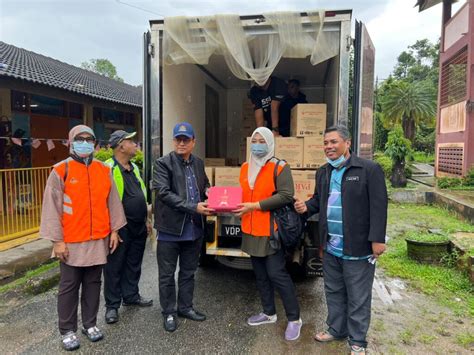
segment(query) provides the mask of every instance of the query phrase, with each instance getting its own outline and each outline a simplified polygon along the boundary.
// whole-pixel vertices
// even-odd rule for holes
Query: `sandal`
[[[315,334],[314,337],[315,340],[321,342],[328,342],[333,341],[338,339],[326,330]]]
[[[351,355],[365,355],[366,353],[366,348],[360,346],[354,345],[352,345],[351,348]]]
[[[78,349],[80,346],[80,342],[78,337],[77,337],[75,332],[71,331],[70,331],[63,335],[62,336],[62,344],[63,348],[67,351],[72,351]]]
[[[95,342],[103,339],[103,335],[99,328],[96,326],[95,326],[87,329],[83,328],[82,333],[86,335],[91,342]]]

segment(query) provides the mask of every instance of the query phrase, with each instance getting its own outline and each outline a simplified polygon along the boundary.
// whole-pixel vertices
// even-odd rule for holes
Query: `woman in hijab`
[[[92,343],[102,339],[103,335],[96,323],[99,306],[102,269],[107,260],[107,255],[114,252],[119,243],[118,230],[126,224],[126,220],[118,193],[108,166],[93,158],[95,135],[91,128],[83,125],[73,127],[69,133],[70,157],[55,165],[47,181],[44,194],[40,230],[40,237],[53,241],[53,256],[60,259],[60,277],[58,295],[58,306],[59,330],[62,337],[62,344],[65,350],[75,350],[81,345],[77,334],[77,315],[79,299],[79,288],[81,288],[81,298],[82,332]]]
[[[286,162],[280,161],[274,157],[274,135],[268,128],[260,127],[253,132],[251,139],[251,150],[249,161],[243,164],[240,174],[240,184],[243,190],[243,202],[235,212],[241,219],[241,223],[243,235],[242,242],[242,250],[250,255],[263,308],[263,312],[252,316],[247,320],[248,324],[254,326],[270,323],[275,323],[277,319],[274,296],[274,288],[278,291],[282,299],[288,321],[285,336],[285,340],[294,340],[298,339],[302,325],[295,287],[285,267],[284,251],[271,238],[272,234],[271,227],[275,232],[276,226],[271,218],[271,211],[279,208],[293,201],[294,187],[290,167]],[[277,175],[275,179],[275,168]]]

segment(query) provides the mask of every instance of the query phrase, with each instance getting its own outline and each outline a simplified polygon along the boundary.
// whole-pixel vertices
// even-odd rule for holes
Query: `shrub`
[[[443,177],[437,179],[437,186],[442,189],[449,189],[449,188],[461,186],[462,182],[463,181],[459,178]]]
[[[469,170],[467,175],[466,176],[463,180],[463,185],[468,186],[474,186],[474,167]]]
[[[411,146],[411,142],[405,137],[401,126],[397,125],[388,135],[388,140],[386,146],[385,154],[392,160],[392,171],[390,179],[392,187],[406,187],[407,182],[406,178],[407,174],[406,167],[406,159],[412,154]]]
[[[100,150],[95,153],[95,158],[99,160],[104,162],[109,159],[113,156],[113,150],[110,148],[101,148]],[[135,156],[132,160],[138,167],[142,172],[143,166],[143,160],[144,160],[143,156],[143,152],[140,150],[138,150]]]
[[[392,171],[392,160],[387,156],[380,153],[376,153],[375,155],[374,153],[374,159],[381,167],[383,171],[386,178],[390,178]]]

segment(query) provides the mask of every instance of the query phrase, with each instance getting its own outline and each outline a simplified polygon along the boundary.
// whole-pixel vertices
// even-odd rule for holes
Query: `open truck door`
[[[354,60],[354,80],[352,134],[352,150],[359,156],[365,158],[372,159],[373,155],[373,141],[374,119],[373,105],[374,93],[374,77],[375,49],[365,25],[361,22],[356,20],[355,25]]]

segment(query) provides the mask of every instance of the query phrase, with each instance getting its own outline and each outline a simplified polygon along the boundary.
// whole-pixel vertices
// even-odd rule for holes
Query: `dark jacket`
[[[186,216],[186,214],[195,214],[197,209],[197,204],[188,202],[185,174],[185,165],[190,163],[195,174],[200,195],[200,201],[206,201],[206,191],[210,185],[204,169],[204,162],[200,159],[192,155],[187,162],[175,152],[171,152],[155,161],[153,173],[152,188],[155,192],[155,207],[154,211],[155,221],[155,228],[159,231],[180,236],[183,230]],[[200,227],[204,229],[204,218],[199,218],[201,223]]]
[[[364,256],[372,254],[371,242],[385,243],[388,200],[386,186],[383,172],[378,163],[352,155],[346,164],[346,169],[342,178],[342,214],[344,234],[344,244],[343,251],[346,256]],[[330,164],[325,164],[316,172],[316,186],[315,193],[311,199],[306,202],[309,216],[319,212],[319,233],[322,247],[325,248],[328,236],[327,213],[330,179],[333,168]]]

